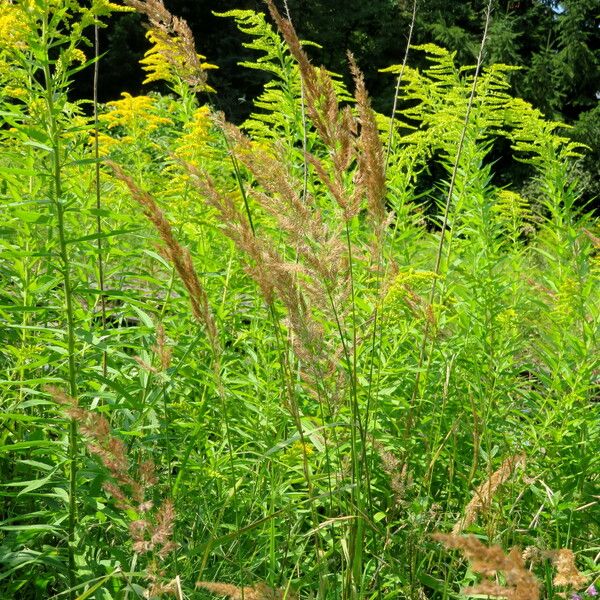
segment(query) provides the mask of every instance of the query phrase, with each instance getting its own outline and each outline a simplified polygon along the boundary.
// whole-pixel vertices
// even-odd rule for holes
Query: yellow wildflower
[[[600,252],[599,252],[592,256],[590,260],[591,262],[590,267],[591,265],[591,272],[596,276],[600,275]]]
[[[433,271],[415,271],[412,269],[408,269],[410,270],[398,273],[395,277],[387,292],[385,302],[393,303],[406,297],[410,288],[417,284],[424,282],[431,282],[434,278],[438,277]]]
[[[579,283],[575,279],[568,277],[560,284],[553,311],[555,316],[559,322],[564,322],[570,320],[573,316],[577,308],[577,305],[580,300],[581,292]]]
[[[177,36],[169,36],[156,28],[152,28],[147,32],[146,36],[153,45],[146,53],[140,63],[148,74],[143,83],[149,83],[162,80],[175,85],[182,81],[188,83],[196,91],[205,91],[214,92],[214,89],[207,84],[204,71],[219,68],[215,65],[204,62],[205,57],[199,54],[190,55],[189,44]]]
[[[497,203],[492,207],[502,223],[511,235],[517,236],[531,228],[531,222],[533,218],[528,201],[519,194],[506,189],[502,189],[497,192]]]
[[[0,5],[0,82],[15,81],[15,71],[11,63],[11,52],[17,49],[22,49],[26,47],[26,42],[28,31],[26,16],[20,6],[3,2]]]
[[[8,97],[15,98],[20,100],[24,100],[28,94],[27,90],[21,87],[5,86],[4,92]]]
[[[518,322],[519,316],[514,308],[510,308],[504,310],[498,314],[498,323],[503,326],[507,328],[512,327]]]
[[[113,3],[108,0],[94,0],[91,9],[92,13],[97,16],[107,16],[114,12],[132,12],[135,10],[134,8]]]
[[[171,120],[156,113],[156,100],[148,96],[133,96],[126,92],[122,92],[122,99],[106,103],[109,111],[99,116],[99,121],[107,130],[122,129],[119,133],[112,136],[103,133],[99,133],[98,140],[101,151],[104,155],[117,145],[126,145],[135,143],[141,140],[148,140],[150,134],[163,125],[173,124]]]
[[[0,7],[0,52],[10,49],[14,47],[21,48],[25,45],[25,41],[28,31],[25,16],[20,6],[11,4],[3,3]]]
[[[84,64],[87,59],[83,51],[77,48],[73,47],[69,47],[61,54],[56,66],[56,74],[66,71],[69,67],[75,63]]]
[[[180,144],[176,151],[176,155],[186,161],[197,166],[200,159],[210,154],[210,149],[207,145],[211,138],[210,133],[211,126],[210,115],[210,109],[206,106],[202,106],[194,111],[192,118],[184,127],[185,133],[180,139]]]
[[[297,440],[288,447],[285,453],[282,457],[282,462],[283,462],[291,466],[301,464],[305,456],[308,457],[314,454],[314,448],[307,440],[304,442]]]
[[[149,132],[156,130],[159,126],[163,125],[172,124],[171,119],[159,115],[153,112],[156,102],[154,98],[147,96],[135,96],[123,91],[121,100],[112,101],[107,103],[110,111],[100,116],[100,120],[106,123],[109,129],[119,126],[132,130],[138,127],[142,127],[144,131]]]

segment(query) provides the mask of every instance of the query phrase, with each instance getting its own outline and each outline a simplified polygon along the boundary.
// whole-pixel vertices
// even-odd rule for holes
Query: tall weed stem
[[[65,205],[63,201],[63,178],[61,162],[61,128],[57,118],[57,110],[54,102],[55,86],[50,67],[48,28],[47,14],[43,22],[43,38],[46,57],[44,64],[44,77],[46,104],[48,112],[49,136],[51,144],[52,174],[53,180],[51,197],[56,211],[61,269],[67,326],[65,337],[67,348],[68,374],[67,378],[69,393],[73,398],[77,398],[77,370],[75,357],[76,349],[71,277],[70,273],[71,269],[65,229]],[[76,494],[77,490],[77,456],[78,452],[77,423],[75,419],[71,418],[69,426],[68,458],[69,466],[68,537],[69,598],[75,598],[74,589],[77,583],[75,557],[75,531],[77,516]]]

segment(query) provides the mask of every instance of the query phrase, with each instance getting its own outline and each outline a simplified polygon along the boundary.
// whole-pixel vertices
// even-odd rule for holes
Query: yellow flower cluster
[[[210,109],[205,105],[195,110],[190,120],[184,125],[182,134],[178,140],[174,155],[183,162],[202,169],[208,169],[210,162],[214,159],[215,151],[213,144],[212,124],[210,116]],[[193,237],[198,235],[198,225],[195,216],[198,210],[198,205],[190,189],[189,176],[179,164],[176,162],[166,167],[165,171],[170,178],[169,194],[171,206],[171,216],[173,223],[188,235]]]
[[[308,457],[314,454],[314,449],[312,444],[308,443],[308,440],[303,443],[299,440],[296,440],[292,445],[288,447],[282,458],[282,462],[290,466],[301,465],[304,459],[304,455]]]
[[[65,49],[65,51],[60,54],[60,57],[56,64],[55,76],[65,71],[75,63],[84,64],[87,59],[84,53],[81,49],[72,46]]]
[[[200,166],[202,159],[209,157],[211,152],[208,143],[211,139],[211,132],[210,109],[206,106],[202,106],[194,111],[192,118],[184,127],[186,133],[180,138],[180,142],[175,154],[183,160],[196,166]]]
[[[509,308],[502,311],[498,314],[497,320],[498,324],[506,330],[512,330],[517,331],[516,327],[520,320],[518,312],[513,308]]]
[[[144,84],[162,80],[173,85],[177,85],[182,81],[198,81],[201,74],[191,72],[190,60],[184,43],[177,37],[170,37],[155,29],[150,29],[145,35],[153,45],[140,62],[147,74]],[[204,62],[205,57],[197,53],[198,65],[201,71],[219,68],[215,65]],[[204,82],[201,87],[194,91],[203,91],[214,92],[215,90]]]
[[[21,68],[14,68],[11,55],[16,50],[26,50],[29,36],[37,38],[42,21],[47,15],[55,12],[61,15],[61,26],[55,25],[60,33],[61,54],[56,64],[56,73],[64,72],[75,63],[84,64],[87,59],[84,53],[76,47],[83,40],[83,30],[94,24],[101,24],[100,17],[107,16],[114,12],[132,11],[131,7],[122,6],[107,0],[94,0],[90,3],[84,3],[73,0],[21,0],[17,2],[10,0],[0,0],[0,79],[13,83],[19,83],[25,78]]]
[[[19,5],[2,2],[0,5],[0,81],[15,79],[11,63],[11,52],[15,50],[21,50],[26,46],[26,42],[28,31],[26,16]]]
[[[12,86],[8,85],[4,88],[4,92],[7,97],[15,98],[20,100],[24,100],[27,98],[28,94],[27,90],[22,87],[16,86]]]
[[[497,201],[493,208],[494,212],[496,213],[503,224],[512,235],[518,235],[526,231],[530,228],[533,217],[528,201],[519,194],[509,190],[504,189],[497,192]]]
[[[591,271],[594,276],[600,276],[600,252],[597,251],[591,258]]]
[[[433,271],[414,271],[412,268],[407,271],[398,273],[395,277],[387,292],[385,302],[394,303],[406,297],[410,288],[424,282],[430,282],[438,276]]]
[[[148,140],[148,136],[162,125],[172,124],[171,119],[159,115],[156,110],[156,100],[148,96],[133,96],[126,92],[122,92],[122,99],[107,103],[109,111],[99,117],[100,123],[105,126],[107,130],[123,129],[116,135],[99,134],[99,142],[101,153],[105,154],[117,145],[138,143],[142,138]]]
[[[23,47],[27,32],[27,26],[25,16],[22,9],[19,5],[7,3],[0,4],[0,52],[13,47]]]
[[[136,10],[134,8],[113,3],[108,0],[94,0],[92,6],[90,10],[94,15],[99,16],[107,16],[114,12],[133,12]]]

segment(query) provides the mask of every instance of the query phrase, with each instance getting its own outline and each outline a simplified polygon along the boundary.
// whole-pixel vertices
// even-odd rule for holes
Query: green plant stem
[[[345,229],[349,267],[349,274],[351,297],[352,338],[352,361],[349,365],[351,369],[352,417],[351,434],[354,485],[352,489],[357,512],[356,518],[353,522],[353,526],[350,555],[352,562],[350,572],[353,578],[352,595],[360,595],[360,585],[362,570],[362,553],[364,533],[364,521],[363,516],[364,510],[362,488],[362,468],[365,464],[366,436],[361,420],[358,398],[357,363],[356,310],[353,255],[349,224],[347,221]],[[361,445],[360,457],[356,445],[356,426],[360,437]]]
[[[69,394],[76,399],[78,394],[77,383],[77,371],[75,359],[75,332],[69,257],[65,231],[65,209],[62,199],[62,182],[60,128],[56,116],[56,109],[54,103],[54,85],[52,75],[50,71],[50,59],[48,55],[44,64],[44,73],[46,100],[48,112],[50,135],[52,150],[53,201],[56,209],[58,225],[59,249],[67,324],[66,336],[68,364],[68,382]],[[75,588],[77,583],[75,557],[75,530],[77,518],[76,493],[77,489],[77,456],[78,452],[77,429],[77,421],[71,418],[69,426],[68,458],[69,466],[68,542],[69,588],[69,598],[75,598]],[[47,49],[49,49],[47,37],[47,15],[43,24],[43,34]]]
[[[100,294],[101,322],[103,331],[106,331],[106,303],[104,273],[104,262],[102,240],[102,229],[101,212],[102,204],[101,200],[100,177],[99,138],[98,107],[99,58],[99,28],[97,24],[94,27],[94,55],[95,53],[93,88],[94,145],[95,173],[96,217],[98,283]],[[107,349],[102,350],[102,374],[106,379],[107,373]]]
[[[311,501],[314,497],[314,489],[310,472],[305,439],[300,410],[294,392],[294,385],[292,373],[288,358],[281,337],[279,323],[273,303],[269,303],[268,307],[276,338],[276,343],[279,356],[280,373],[288,402],[288,409],[291,414],[298,433],[302,449],[302,456],[303,474],[306,482],[308,496]],[[230,156],[238,188],[242,196],[249,225],[253,236],[257,235],[238,161],[230,146],[227,137],[223,131],[223,135]],[[310,502],[313,522],[315,545],[317,555],[321,554],[321,544],[317,527],[318,516],[314,502]],[[322,562],[319,560],[319,589],[323,589],[324,584]]]

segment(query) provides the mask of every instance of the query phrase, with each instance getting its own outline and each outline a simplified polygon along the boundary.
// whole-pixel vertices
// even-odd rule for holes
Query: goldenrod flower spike
[[[203,62],[204,57],[196,52],[193,34],[186,21],[172,15],[166,8],[162,0],[126,0],[126,4],[147,17],[149,22],[149,30],[146,36],[154,46],[145,55],[141,62],[145,71],[149,73],[144,83],[163,80],[173,85],[177,85],[183,82],[189,86],[193,92],[206,91],[214,91],[206,82],[206,70],[218,68],[214,65]]]

